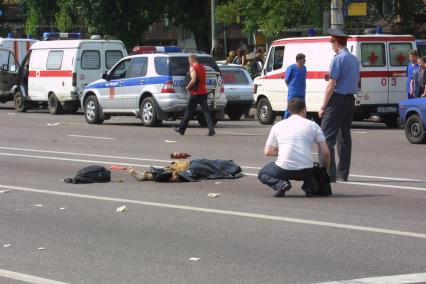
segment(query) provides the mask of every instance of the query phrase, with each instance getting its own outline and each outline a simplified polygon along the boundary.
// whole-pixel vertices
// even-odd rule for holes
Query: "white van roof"
[[[59,40],[41,41],[37,42],[32,45],[30,49],[32,50],[39,49],[61,49],[78,48],[80,47],[82,43],[116,43],[121,44],[124,49],[124,45],[122,41],[118,40],[94,40],[86,39],[84,40]]]
[[[355,42],[362,41],[378,41],[376,40],[383,41],[415,41],[415,37],[411,35],[401,35],[379,34],[373,34],[371,35],[352,35],[348,37],[348,42],[355,41]],[[318,37],[305,37],[285,38],[273,41],[271,45],[278,45],[292,43],[298,43],[321,42],[326,42],[330,40],[331,36],[322,36]]]

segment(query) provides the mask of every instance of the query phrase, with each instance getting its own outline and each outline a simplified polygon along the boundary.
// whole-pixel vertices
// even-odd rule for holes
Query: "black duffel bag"
[[[312,172],[312,191],[313,195],[322,196],[328,196],[332,195],[332,191],[330,181],[330,177],[329,177],[325,168],[320,166],[319,163],[314,163],[314,164]]]
[[[110,182],[111,180],[111,172],[105,168],[106,167],[96,165],[92,165],[79,170],[74,178],[68,178],[64,179],[64,182],[69,183],[79,184],[92,183],[101,183]]]

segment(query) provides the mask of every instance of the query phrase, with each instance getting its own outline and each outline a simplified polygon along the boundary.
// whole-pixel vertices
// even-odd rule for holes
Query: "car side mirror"
[[[107,71],[105,71],[101,76],[101,78],[108,81],[109,79],[109,77]]]

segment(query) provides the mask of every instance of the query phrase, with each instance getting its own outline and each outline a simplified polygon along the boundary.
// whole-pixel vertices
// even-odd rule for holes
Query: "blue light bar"
[[[81,37],[81,33],[68,33],[50,32],[44,32],[43,35],[43,40],[48,40],[67,39],[80,39]]]
[[[181,48],[177,46],[156,46],[157,53],[158,52],[182,52]]]

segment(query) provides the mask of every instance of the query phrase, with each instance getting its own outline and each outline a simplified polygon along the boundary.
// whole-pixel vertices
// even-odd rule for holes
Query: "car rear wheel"
[[[89,124],[99,124],[103,123],[103,119],[101,117],[99,104],[97,99],[96,96],[92,95],[87,98],[87,99],[84,105],[84,112],[86,120]]]
[[[22,95],[20,91],[17,91],[14,96],[14,107],[16,112],[26,112],[28,108],[26,107],[25,103],[25,99]]]
[[[273,111],[268,99],[266,98],[261,98],[258,103],[257,106],[257,116],[260,123],[263,124],[268,125],[272,124],[275,120],[276,116],[275,112]]]
[[[143,100],[143,101],[140,108],[140,117],[142,122],[144,126],[151,127],[158,126],[162,124],[162,120],[158,119],[157,114],[157,106],[155,103],[154,99],[152,97],[148,97]]]
[[[425,142],[426,140],[426,135],[424,127],[422,122],[419,116],[417,115],[411,115],[407,120],[405,127],[405,133],[408,141],[413,144],[421,144]]]
[[[50,113],[53,114],[59,114],[62,112],[62,108],[61,104],[57,98],[55,94],[50,94],[48,100],[48,108]]]

